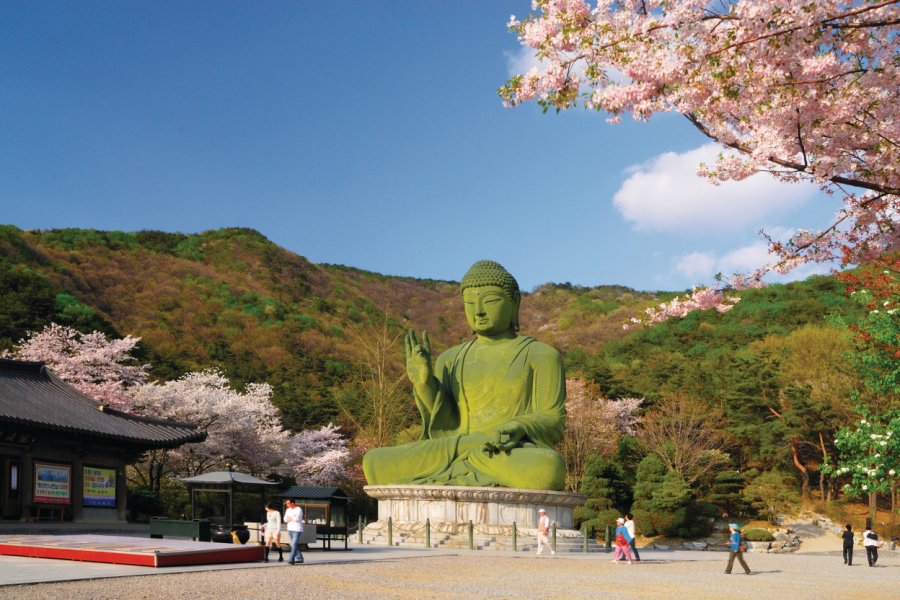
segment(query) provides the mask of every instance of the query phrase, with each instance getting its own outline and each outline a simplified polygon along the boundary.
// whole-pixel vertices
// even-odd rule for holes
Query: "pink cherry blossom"
[[[129,410],[131,399],[131,390],[143,384],[147,379],[150,365],[135,364],[135,360],[131,353],[141,338],[129,336],[121,339],[108,339],[103,333],[95,331],[85,335],[72,328],[52,323],[39,332],[31,332],[27,338],[20,341],[17,347],[9,356],[23,360],[43,361],[56,376],[94,399],[121,410]]]
[[[714,164],[700,166],[697,173],[713,182],[744,179],[761,171],[787,182],[811,181],[844,200],[831,225],[819,231],[803,231],[787,242],[768,241],[778,260],[739,280],[741,286],[756,285],[767,271],[785,272],[808,261],[862,262],[900,248],[900,171],[900,71],[896,65],[900,35],[900,0],[806,0],[799,2],[775,0],[598,0],[592,9],[585,0],[533,0],[534,14],[522,19],[512,18],[508,25],[542,62],[543,68],[512,79],[498,91],[508,107],[533,100],[545,107],[564,109],[579,105],[608,113],[608,122],[617,123],[624,112],[641,121],[658,112],[674,111],[683,114],[703,134],[738,153],[724,152]],[[709,292],[667,304],[660,314],[680,315],[689,305],[706,306]],[[728,302],[710,304],[718,310],[727,310]]]

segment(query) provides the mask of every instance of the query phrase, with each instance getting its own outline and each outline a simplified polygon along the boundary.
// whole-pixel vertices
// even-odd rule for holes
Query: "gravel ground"
[[[878,567],[868,568],[863,551],[856,551],[854,567],[844,567],[839,553],[778,555],[770,554],[749,554],[746,559],[754,573],[748,577],[736,567],[733,575],[723,575],[726,554],[701,552],[702,560],[655,559],[632,565],[611,563],[606,555],[573,557],[495,556],[480,553],[349,563],[212,571],[0,587],[0,599],[33,600],[99,599],[194,600],[233,598],[253,600],[281,600],[285,598],[396,599],[615,598],[735,598],[784,597],[794,599],[864,599],[897,598],[900,591],[900,555],[884,551]]]

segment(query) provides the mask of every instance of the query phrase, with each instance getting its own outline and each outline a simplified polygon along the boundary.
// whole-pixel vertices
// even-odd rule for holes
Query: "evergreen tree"
[[[747,508],[746,501],[741,493],[746,484],[745,476],[734,470],[727,470],[716,475],[707,499],[711,503],[718,507],[723,515],[731,518],[744,514]]]
[[[652,503],[655,491],[662,483],[666,473],[666,468],[656,455],[647,455],[639,464],[635,475],[634,498],[632,508],[638,532],[648,536],[657,535],[662,532],[657,529],[655,520],[653,516],[654,507]]]
[[[579,489],[580,493],[586,494],[588,498],[584,505],[573,510],[573,516],[578,527],[585,523],[592,530],[602,530],[607,526],[615,523],[616,518],[623,515],[631,501],[631,492],[627,483],[625,471],[618,463],[595,454],[590,457],[586,465]]]

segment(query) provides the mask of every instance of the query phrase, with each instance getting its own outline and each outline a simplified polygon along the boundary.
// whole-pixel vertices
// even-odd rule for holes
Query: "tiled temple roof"
[[[77,390],[54,375],[43,363],[0,359],[0,428],[8,424],[31,431],[45,431],[59,436],[115,441],[143,449],[178,447],[183,444],[203,441],[208,434],[194,425],[137,416],[112,409]]]

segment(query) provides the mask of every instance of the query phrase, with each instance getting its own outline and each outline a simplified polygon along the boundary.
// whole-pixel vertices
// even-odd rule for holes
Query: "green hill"
[[[224,229],[192,235],[146,231],[131,233],[73,229],[33,231],[3,225],[0,229],[0,348],[5,348],[53,320],[86,331],[97,329],[116,336],[141,336],[141,358],[153,364],[153,376],[169,380],[188,371],[218,366],[237,384],[267,380],[275,389],[275,400],[291,428],[317,425],[339,418],[336,397],[359,396],[359,384],[353,374],[364,356],[358,340],[386,320],[393,331],[409,328],[428,331],[437,350],[452,346],[469,336],[455,282],[384,276],[340,265],[318,265],[280,247],[251,229]],[[548,284],[523,297],[522,330],[561,349],[590,354],[625,335],[620,324],[658,298],[622,287],[581,288]],[[402,347],[397,345],[390,367],[396,371],[402,367]]]

